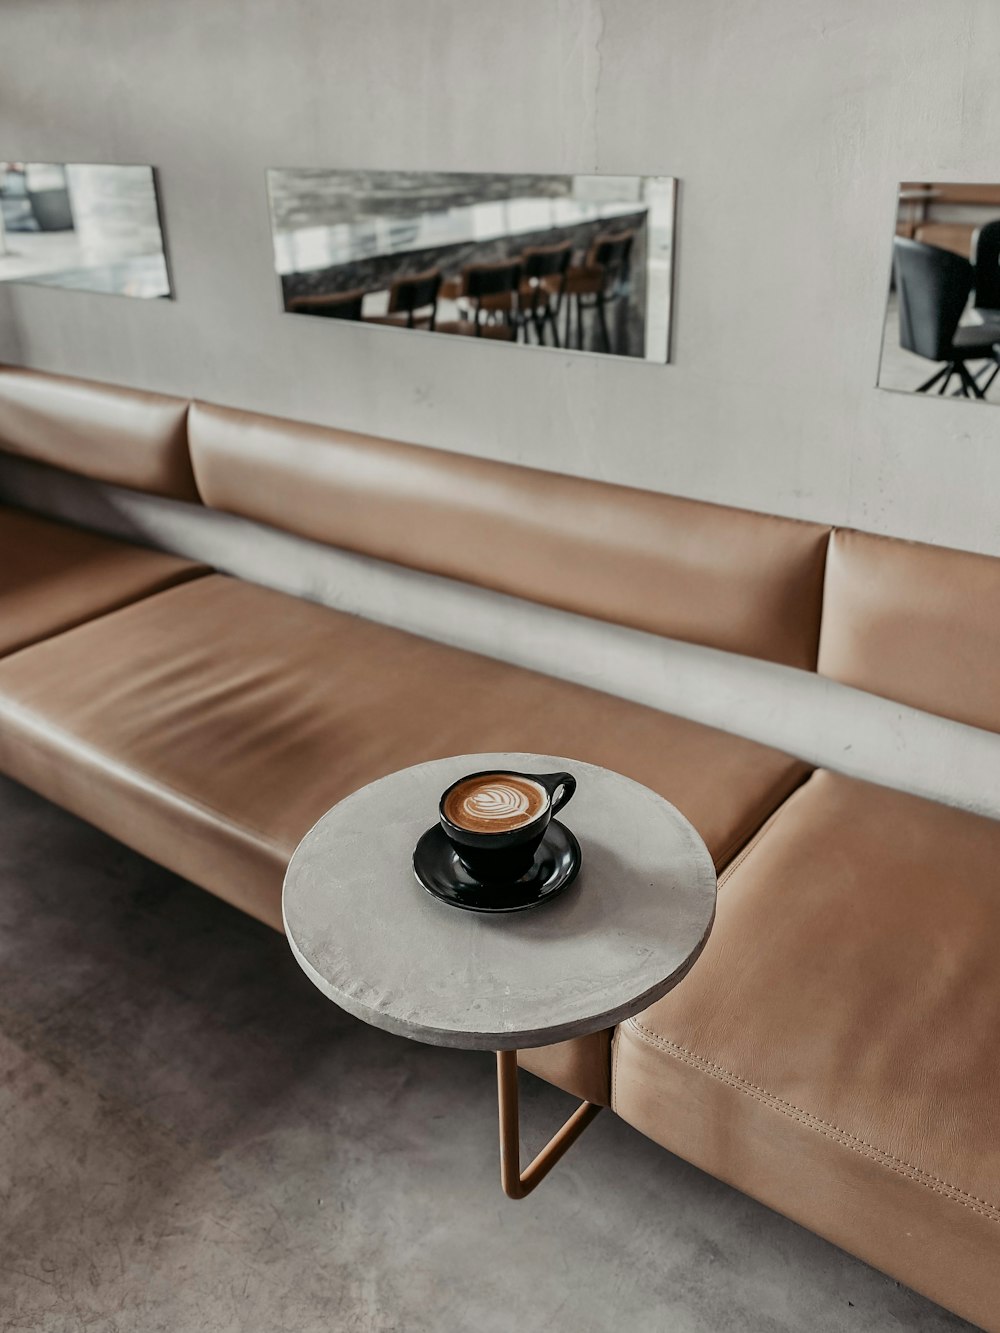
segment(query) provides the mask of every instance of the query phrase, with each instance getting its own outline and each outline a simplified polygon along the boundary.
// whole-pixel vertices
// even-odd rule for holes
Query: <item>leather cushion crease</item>
[[[1000,730],[1000,558],[838,529],[830,541],[818,671],[846,684],[987,730]]]
[[[0,655],[11,653],[86,621],[204,573],[204,566],[160,551],[140,547],[0,505]]]
[[[995,963],[1000,924],[1000,822],[829,773],[817,772],[783,805],[722,880],[716,926],[701,959],[680,988],[616,1031],[612,1106],[628,1122],[661,1144],[987,1329],[1000,1330],[1000,1063],[996,1051],[1000,1006]]]
[[[186,427],[188,400],[9,366],[0,366],[0,450],[72,471],[94,479],[181,500],[198,500],[189,454]]]
[[[553,750],[620,770],[667,796],[692,820],[718,862],[723,864],[807,773],[806,764],[753,742],[608,695],[447,646],[231,578],[211,574],[99,619],[0,663],[0,765],[13,776],[142,852],[280,929],[280,893],[285,866],[302,835],[338,800],[377,777],[430,758],[495,749],[536,749],[541,736]],[[564,1069],[578,1069],[579,1052],[561,1053]],[[482,708],[483,699],[503,697],[503,713]],[[602,1060],[599,1087],[606,1089],[606,1063]],[[589,1044],[600,1055],[602,1039]]]
[[[807,669],[815,669],[828,527],[812,524],[199,403],[193,403],[189,418],[191,453],[199,490],[204,503],[325,543],[623,625]]]

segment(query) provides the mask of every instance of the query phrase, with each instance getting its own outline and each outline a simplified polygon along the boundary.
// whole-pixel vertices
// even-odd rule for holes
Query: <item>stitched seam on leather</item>
[[[718,882],[718,887],[720,891],[729,878],[763,838],[776,821],[784,802],[780,808],[775,811],[746,846],[740,855],[723,873]],[[617,1093],[618,1048],[612,1036],[613,1049],[611,1075],[611,1108],[615,1109]],[[640,1026],[637,1019],[627,1020],[638,1028]],[[792,792],[786,800],[790,799],[796,792]],[[804,784],[797,786],[796,791]]]
[[[722,889],[735,872],[767,834],[777,821],[777,816],[780,811],[776,811],[745,847],[736,859],[728,865],[719,879],[718,888]]]
[[[613,1031],[611,1038],[611,1078],[610,1101],[611,1109],[614,1110],[616,1105],[617,1095],[618,1053],[618,1043],[616,1040],[617,1033]]]
[[[753,830],[759,817],[758,811],[747,822],[749,826],[749,831],[741,828],[737,834],[727,843],[716,862],[717,868],[721,868],[720,886],[731,869],[730,857],[741,854],[749,850],[757,840],[760,834],[768,826],[776,811],[772,811],[765,819],[763,824]],[[787,797],[782,797],[782,804]]]
[[[834,1124],[812,1114],[753,1084],[721,1066],[696,1055],[645,1027],[636,1019],[630,1019],[629,1023],[646,1042],[665,1051],[679,1061],[703,1072],[822,1135],[920,1185],[951,1200],[992,1221],[1000,1223],[1000,1206],[972,1194],[934,1174],[901,1159]]]
[[[816,770],[810,768],[798,778],[790,788],[783,784],[778,785],[776,789],[780,794],[775,805],[771,808],[771,798],[767,799],[765,808],[770,808],[771,812],[756,833],[752,832],[759,817],[759,811],[748,818],[749,831],[741,829],[726,845],[716,862],[717,867],[724,867],[719,887],[755,844],[788,802],[805,786]],[[738,859],[731,865],[727,865],[728,857],[743,849]],[[750,832],[750,842],[744,842]]]

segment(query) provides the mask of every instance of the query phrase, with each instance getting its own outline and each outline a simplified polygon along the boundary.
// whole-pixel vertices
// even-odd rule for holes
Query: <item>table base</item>
[[[513,1200],[523,1199],[538,1185],[603,1108],[599,1105],[584,1101],[522,1172],[520,1166],[518,1070],[516,1050],[497,1052],[498,1097],[501,1183],[505,1194]]]

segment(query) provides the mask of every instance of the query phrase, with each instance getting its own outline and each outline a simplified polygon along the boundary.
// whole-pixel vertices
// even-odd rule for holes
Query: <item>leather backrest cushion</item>
[[[198,500],[198,495],[191,468],[186,435],[187,400],[8,366],[0,366],[0,449],[95,479],[175,499]]]
[[[1000,558],[839,529],[830,538],[818,671],[842,682],[935,714],[994,731],[1000,731]]]
[[[284,420],[194,403],[189,414],[189,443],[199,490],[204,503],[328,544],[634,628],[808,669],[815,667],[828,528]]]

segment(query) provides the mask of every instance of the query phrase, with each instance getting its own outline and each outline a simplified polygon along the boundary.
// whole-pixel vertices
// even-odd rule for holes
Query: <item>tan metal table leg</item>
[[[498,1096],[501,1182],[505,1195],[514,1200],[523,1199],[538,1185],[601,1110],[601,1106],[584,1101],[531,1162],[522,1173],[520,1166],[518,1068],[516,1051],[497,1052]]]

